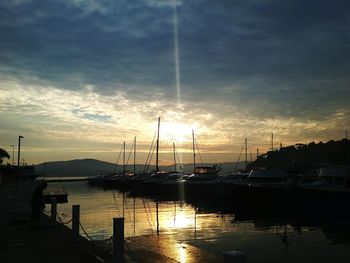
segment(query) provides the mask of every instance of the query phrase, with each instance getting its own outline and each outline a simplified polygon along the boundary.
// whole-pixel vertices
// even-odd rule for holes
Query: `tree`
[[[7,151],[1,148],[0,149],[0,166],[3,162],[4,157],[5,158],[9,159],[10,157],[10,156],[7,152]]]

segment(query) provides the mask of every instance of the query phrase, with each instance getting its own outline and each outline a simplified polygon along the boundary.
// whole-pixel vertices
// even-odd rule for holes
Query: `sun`
[[[160,135],[162,139],[169,141],[173,141],[175,142],[182,143],[187,142],[191,140],[193,125],[184,124],[180,123],[172,122],[163,122],[165,123],[161,123],[160,131]]]

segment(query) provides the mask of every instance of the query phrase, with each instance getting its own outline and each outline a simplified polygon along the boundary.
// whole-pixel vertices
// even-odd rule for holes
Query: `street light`
[[[12,146],[12,167],[14,164],[14,148],[15,146],[14,145],[10,145],[11,148]]]
[[[18,160],[17,165],[19,168],[20,164],[20,153],[21,139],[24,138],[23,136],[19,135],[18,138]]]

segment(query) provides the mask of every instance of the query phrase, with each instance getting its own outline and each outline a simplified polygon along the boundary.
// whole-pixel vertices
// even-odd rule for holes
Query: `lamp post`
[[[20,153],[21,139],[24,138],[23,136],[19,135],[18,138],[18,158],[17,165],[19,168],[20,164]]]
[[[12,167],[14,164],[14,148],[15,146],[14,145],[10,145],[11,148],[12,146]]]

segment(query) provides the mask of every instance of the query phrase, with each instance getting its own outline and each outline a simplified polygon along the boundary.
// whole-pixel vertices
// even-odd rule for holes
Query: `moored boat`
[[[316,205],[325,205],[335,207],[339,206],[350,205],[350,166],[342,165],[334,166],[325,167],[321,169],[318,177],[319,179],[313,182],[302,184],[300,187],[300,192],[303,197],[304,201],[311,202]]]
[[[207,166],[195,167],[194,172],[194,173],[188,176],[187,181],[188,182],[200,182],[217,179],[219,170],[221,169],[216,165],[210,166],[212,167]]]

